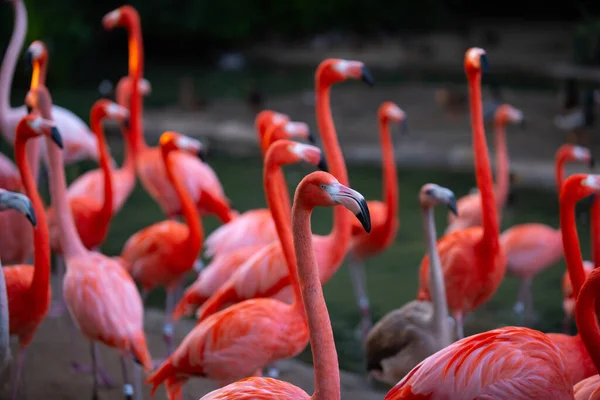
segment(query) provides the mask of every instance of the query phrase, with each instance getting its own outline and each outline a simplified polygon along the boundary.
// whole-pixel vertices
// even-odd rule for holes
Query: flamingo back
[[[206,257],[222,256],[248,246],[267,245],[278,238],[274,223],[272,218],[271,213],[268,209],[256,209],[245,212],[226,224],[222,225],[210,234],[206,239],[204,246],[205,249],[204,253]]]
[[[104,177],[102,169],[95,169],[87,172],[80,176],[69,185],[67,195],[69,199],[77,197],[90,197],[103,204],[104,196]],[[133,190],[135,185],[135,171],[122,168],[112,170],[113,196],[113,213],[118,213]]]
[[[251,377],[236,382],[211,392],[202,397],[200,400],[307,400],[311,398],[305,391],[287,382],[282,381],[270,378],[263,378]]]
[[[550,340],[547,335],[531,329],[518,327],[505,327],[465,338],[439,351],[426,359],[416,367],[386,395],[385,400],[393,400],[423,398],[433,399],[509,399],[514,400],[537,399],[560,400],[573,399],[573,388],[570,375],[564,355]]]
[[[143,305],[137,287],[129,275],[118,262],[99,253],[89,252],[84,256],[66,258],[67,270],[63,283],[63,289],[64,297],[72,319],[87,339],[101,342],[108,346],[134,355],[145,368],[150,369],[151,361],[147,347],[143,329]]]

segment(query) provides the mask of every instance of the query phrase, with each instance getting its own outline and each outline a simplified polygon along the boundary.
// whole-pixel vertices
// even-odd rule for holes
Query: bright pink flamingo
[[[9,191],[17,192],[22,190],[21,179],[17,168],[11,159],[0,153],[0,188],[3,188]]]
[[[192,270],[196,259],[200,252],[204,238],[204,234],[197,210],[191,197],[183,185],[182,179],[175,173],[172,158],[179,152],[175,150],[183,150],[192,154],[199,154],[202,149],[201,142],[175,132],[164,132],[160,138],[160,146],[162,154],[162,159],[167,175],[179,197],[182,206],[185,223],[172,220],[161,221],[145,228],[131,236],[125,244],[121,253],[121,258],[123,266],[142,287],[142,298],[145,299],[148,292],[158,286],[164,286],[167,292],[165,315],[165,322],[163,332],[164,338],[167,348],[167,356],[172,353],[173,323],[171,316],[175,302],[175,290],[181,285],[186,273]]]
[[[271,201],[278,199],[271,181],[265,178],[265,185],[269,192],[269,205],[273,212],[292,278],[294,290],[294,302],[290,305],[271,299],[255,299],[245,301],[212,316],[203,323],[194,328],[171,359],[152,375],[148,380],[155,388],[165,380],[170,400],[181,398],[181,387],[189,374],[215,377],[222,381],[250,375],[254,368],[264,365],[266,361],[288,356],[290,347],[297,353],[305,347],[309,337],[312,344],[316,381],[315,399],[340,400],[339,369],[330,321],[323,295],[311,239],[310,215],[314,207],[342,205],[356,215],[366,230],[370,230],[370,218],[366,202],[361,194],[339,183],[333,176],[323,172],[314,172],[303,179],[296,190],[291,227],[288,221],[287,210],[272,207]],[[290,384],[268,378],[250,378],[229,385],[206,395],[202,399],[311,399],[304,391]],[[318,149],[311,146],[311,158],[317,161]],[[273,147],[281,145],[279,140],[268,152],[266,164],[271,158]],[[307,145],[293,144],[307,150]]]
[[[442,237],[437,244],[444,275],[448,307],[456,321],[458,338],[464,337],[462,317],[490,299],[502,282],[506,267],[506,255],[499,242],[499,225],[487,147],[483,124],[481,92],[481,78],[482,70],[487,64],[485,49],[477,48],[469,48],[465,55],[465,70],[469,84],[474,157],[477,182],[482,202],[483,225],[455,231]],[[426,254],[420,265],[420,286],[416,300],[432,301],[429,285],[429,258]]]
[[[541,223],[525,223],[512,226],[500,235],[500,242],[507,254],[507,273],[517,277],[522,281],[514,311],[519,315],[523,315],[525,324],[531,322],[533,315],[532,281],[535,276],[558,262],[563,256],[562,240],[560,230]],[[555,158],[556,183],[559,191],[564,180],[564,163],[572,161],[581,161],[591,165],[592,159],[590,151],[586,148],[567,144],[562,146],[557,150]]]
[[[369,298],[367,292],[364,260],[386,250],[394,241],[399,228],[398,205],[398,188],[395,157],[390,130],[390,122],[402,124],[402,131],[406,133],[406,115],[395,103],[385,102],[379,108],[378,112],[379,128],[382,152],[383,184],[383,195],[384,201],[376,201],[372,200],[368,202],[372,220],[372,232],[367,234],[360,225],[353,221],[352,228],[352,236],[349,253],[348,264],[361,316],[361,321],[359,326],[361,343],[365,340],[368,333],[372,326],[372,322]]]
[[[62,153],[48,144],[50,171],[50,191],[54,209],[58,216],[58,224],[63,252],[67,268],[67,272],[63,281],[63,291],[68,310],[74,322],[91,344],[92,368],[94,380],[94,396],[97,396],[98,383],[97,378],[97,341],[120,351],[124,377],[124,390],[127,398],[131,399],[134,391],[127,374],[127,361],[131,356],[148,371],[151,367],[151,358],[147,348],[143,327],[143,307],[141,298],[133,280],[117,260],[86,249],[77,234],[66,193],[66,183],[62,160]],[[41,85],[34,93],[37,107],[45,118],[51,117],[51,97],[46,87]],[[141,395],[139,387],[137,393]]]
[[[131,135],[137,173],[145,189],[161,207],[169,218],[174,218],[181,215],[182,211],[181,205],[175,192],[166,175],[159,147],[148,147],[144,140],[142,122],[142,103],[138,85],[133,85],[131,95]],[[224,223],[229,222],[236,214],[231,208],[225,195],[221,184],[212,168],[194,156],[184,153],[179,153],[173,159],[174,167],[176,174],[183,177],[185,188],[192,196],[199,209],[201,215],[214,214]],[[143,49],[140,18],[133,6],[125,5],[105,15],[103,19],[103,24],[106,29],[112,29],[117,26],[121,26],[128,30],[129,37],[129,75],[133,81],[139,81],[143,75]]]
[[[34,265],[14,265],[3,268],[6,282],[10,321],[10,334],[19,337],[19,350],[12,383],[12,400],[16,399],[27,347],[31,343],[38,327],[45,317],[48,311],[51,299],[50,282],[50,256],[48,230],[43,204],[37,190],[26,154],[26,146],[28,140],[44,135],[49,136],[55,145],[62,146],[62,141],[53,122],[41,118],[36,111],[21,120],[17,126],[14,149],[15,157],[22,179],[23,186],[32,203],[37,220],[37,225],[34,231]]]
[[[11,0],[15,13],[15,23],[11,39],[0,68],[0,129],[5,140],[12,144],[14,141],[16,125],[22,117],[26,115],[27,111],[25,106],[14,108],[10,107],[10,93],[13,77],[19,54],[23,46],[27,30],[27,12],[23,0]],[[85,123],[71,111],[58,106],[53,106],[52,113],[58,128],[61,132],[64,143],[64,160],[67,165],[85,159],[98,160],[99,156],[94,136]],[[33,57],[42,57],[44,48],[35,46],[29,54]]]
[[[496,109],[494,117],[495,126],[496,170],[496,201],[499,217],[502,218],[502,213],[508,197],[509,191],[509,182],[510,174],[509,159],[505,132],[507,124],[524,124],[524,120],[522,112],[507,104],[502,104]],[[445,234],[470,227],[482,225],[482,215],[481,198],[480,193],[473,193],[462,197],[458,201],[458,216],[448,212],[448,224]]]
[[[285,266],[283,254],[278,243],[272,243],[242,265],[230,278],[197,312],[199,322],[228,304],[259,297],[273,297],[290,302],[292,297],[290,277]],[[369,84],[373,83],[372,77],[362,62],[339,59],[327,59],[320,64],[316,72],[316,109],[317,121],[329,169],[334,176],[344,185],[348,184],[347,170],[337,138],[330,107],[330,90],[332,85],[350,79],[361,79]],[[324,285],[338,269],[347,253],[351,232],[351,216],[343,208],[336,208],[334,212],[332,232],[326,236],[315,235],[314,239],[321,280]]]

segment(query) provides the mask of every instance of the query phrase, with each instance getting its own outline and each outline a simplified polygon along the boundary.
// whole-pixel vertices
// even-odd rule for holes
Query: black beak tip
[[[361,77],[362,81],[366,83],[369,86],[374,86],[374,80],[372,75],[368,69],[364,66],[363,65],[361,72]]]
[[[309,133],[307,139],[308,142],[313,145],[317,143],[316,142],[314,135],[311,133]]]
[[[359,201],[360,211],[360,212],[356,214],[357,219],[359,220],[364,229],[367,233],[370,233],[371,229],[371,223],[370,212],[367,204],[364,200],[360,202]]]
[[[325,158],[323,157],[322,156],[317,166],[319,170],[326,172],[329,172],[327,162]]]
[[[33,63],[33,56],[31,52],[30,51],[26,51],[24,58],[26,69],[26,71],[30,71],[32,69]]]
[[[206,162],[207,158],[207,151],[203,148],[201,148],[198,152],[198,158],[204,162]]]
[[[125,129],[129,130],[130,128],[130,118],[128,117],[123,120],[123,125]]]
[[[591,168],[592,170],[595,166],[595,161],[594,157],[591,157],[589,163],[590,170]]]
[[[448,209],[456,216],[458,216],[458,212],[457,208],[456,201],[457,200],[453,199],[448,203]]]
[[[63,143],[62,136],[61,136],[57,127],[52,127],[51,132],[51,138],[56,144],[59,148],[63,149]]]
[[[482,54],[480,57],[480,61],[481,71],[484,72],[488,72],[489,68],[489,66],[488,59],[486,54]]]
[[[30,222],[33,227],[36,227],[37,225],[37,219],[34,211],[33,208],[29,208],[25,214],[27,218]]]
[[[33,107],[29,106],[31,105],[26,105],[27,113],[27,114],[31,114],[32,110],[33,112]]]

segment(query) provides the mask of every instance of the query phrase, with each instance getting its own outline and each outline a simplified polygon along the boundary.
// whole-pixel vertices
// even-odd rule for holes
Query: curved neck
[[[278,194],[279,200],[283,210],[286,210],[286,214],[289,221],[291,210],[291,203],[288,186],[281,168],[277,168],[271,175],[270,179],[273,179],[276,183],[275,187]],[[264,132],[260,145],[262,154],[264,158],[271,144],[273,134],[276,128],[277,124],[271,124]]]
[[[103,172],[104,196],[102,207],[99,214],[102,226],[107,226],[113,214],[113,196],[112,173],[110,163],[110,157],[108,148],[106,141],[102,124],[102,118],[92,111],[90,119],[91,128],[97,139],[100,156],[100,166]]]
[[[600,195],[596,194],[593,201],[590,212],[591,239],[592,261],[595,267],[600,266]]]
[[[167,176],[173,187],[181,204],[182,214],[188,226],[188,235],[186,242],[185,251],[192,256],[192,261],[196,259],[200,251],[204,238],[203,228],[200,221],[200,217],[191,195],[189,194],[181,181],[174,172],[173,163],[173,157],[170,155],[171,151],[161,149],[162,157]]]
[[[337,400],[341,399],[339,368],[338,359],[334,341],[332,328],[326,304],[324,298],[320,279],[312,245],[312,236],[310,220],[311,210],[303,205],[297,195],[292,210],[293,238],[298,269],[298,274],[304,306],[306,312],[313,360],[315,379],[315,391],[311,399],[328,400]]]
[[[330,105],[330,86],[320,84],[317,77],[316,112],[316,118],[322,141],[327,162],[329,166],[330,172],[342,185],[349,186],[349,181],[346,167],[342,152],[339,144],[332,117]],[[327,239],[328,243],[329,253],[333,259],[332,264],[337,265],[341,263],[347,252],[351,234],[351,221],[352,215],[348,210],[342,207],[334,207],[333,228]]]
[[[143,48],[143,44],[140,21],[136,18],[127,25],[129,50],[129,75],[131,78],[131,103],[130,114],[131,128],[133,146],[136,151],[145,149],[147,145],[144,138],[143,131],[142,114],[143,100],[139,88],[139,83],[143,76],[143,63],[144,59]]]
[[[381,117],[379,121],[380,137],[381,141],[382,155],[383,185],[383,197],[386,207],[386,219],[384,223],[384,232],[386,237],[393,235],[394,226],[397,226],[398,212],[398,184],[395,157],[390,130],[389,119]]]
[[[290,211],[282,202],[280,182],[278,179],[273,179],[277,176],[286,184],[285,179],[280,165],[276,164],[273,157],[268,156],[265,162],[263,181],[268,207],[271,213],[275,226],[289,273],[294,294],[294,298],[293,307],[304,315],[304,310],[298,277],[296,257],[294,250],[293,240],[290,217]]]
[[[6,284],[2,266],[0,261],[0,373],[4,373],[4,369],[10,357],[10,338],[8,300],[7,295]]]
[[[600,329],[596,314],[596,303],[599,299],[597,294],[600,292],[600,277],[599,270],[594,270],[589,276],[583,286],[580,294],[577,298],[575,314],[578,330],[582,340],[599,374],[600,372]]]
[[[50,138],[46,137],[46,148],[49,159],[49,184],[51,199],[55,214],[57,217],[57,224],[60,235],[61,246],[65,258],[83,256],[88,253],[79,236],[75,225],[67,196],[66,182],[62,152]],[[42,109],[42,116],[47,119],[52,119],[51,114]]]
[[[8,116],[7,114],[10,110],[10,95],[14,72],[18,59],[19,54],[23,46],[25,40],[27,29],[27,13],[23,0],[13,1],[15,18],[13,32],[0,69],[0,113],[3,123]]]
[[[443,274],[437,246],[437,239],[434,216],[434,210],[432,206],[423,207],[423,219],[426,244],[430,261],[429,266],[429,279],[432,290],[433,310],[433,321],[435,329],[439,336],[439,342],[443,347],[450,345],[452,341],[451,335],[447,321],[449,316]]]
[[[509,160],[506,138],[505,125],[501,122],[496,122],[494,129],[495,131],[495,142],[496,164],[496,202],[499,214],[501,214],[506,203],[508,196],[510,183],[509,180],[510,171]]]
[[[26,156],[26,149],[27,141],[18,136],[16,137],[14,149],[16,163],[19,170],[26,195],[30,198],[37,220],[37,225],[34,231],[34,273],[32,282],[30,288],[30,292],[32,297],[31,304],[46,304],[49,289],[50,269],[50,245],[46,215],[42,201],[37,190],[37,185],[31,173],[30,166]]]
[[[573,296],[576,300],[586,278],[583,263],[582,256],[580,250],[580,244],[576,227],[575,212],[576,201],[569,195],[568,190],[561,190],[559,214],[560,212],[560,227],[562,236],[563,248],[568,271],[573,290]]]
[[[475,168],[477,185],[481,196],[483,233],[482,244],[486,245],[487,249],[486,254],[495,255],[498,244],[499,229],[498,222],[489,157],[487,145],[484,130],[482,109],[481,86],[481,73],[473,75],[469,75],[469,93],[471,112],[471,123],[472,127]]]
[[[41,62],[38,60],[33,63],[33,68],[31,81],[30,88],[35,88],[41,84],[45,85],[46,81],[47,65],[47,61]]]
[[[135,170],[135,164],[134,145],[132,141],[130,126],[126,126],[124,123],[120,123],[120,129],[123,137],[124,145],[124,156],[122,168],[134,172]],[[117,104],[128,109],[131,113],[131,95],[129,92],[129,88],[124,88],[121,83],[120,83],[117,89],[116,98]]]
[[[558,193],[560,194],[562,187],[563,182],[564,184],[564,176],[565,172],[564,171],[565,157],[559,152],[556,157],[555,164],[555,176],[557,188]]]

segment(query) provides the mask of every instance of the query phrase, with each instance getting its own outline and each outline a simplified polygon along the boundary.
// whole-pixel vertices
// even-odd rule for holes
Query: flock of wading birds
[[[341,399],[337,354],[321,285],[329,280],[349,252],[360,307],[370,375],[395,385],[384,399],[590,399],[600,395],[600,331],[595,314],[596,294],[600,292],[600,272],[583,265],[575,224],[575,203],[600,191],[600,175],[576,174],[564,179],[563,164],[568,161],[593,162],[589,149],[565,145],[556,153],[557,183],[560,190],[560,231],[537,223],[514,226],[500,235],[498,219],[508,193],[508,162],[504,133],[505,125],[523,121],[521,112],[505,104],[495,112],[498,181],[494,191],[483,120],[480,77],[488,65],[484,49],[468,48],[463,61],[469,87],[474,158],[478,191],[456,201],[452,190],[427,182],[419,192],[428,252],[421,263],[418,299],[391,313],[371,328],[361,260],[385,249],[393,241],[399,225],[397,215],[397,181],[389,124],[405,122],[405,115],[394,103],[384,103],[379,110],[385,202],[369,201],[348,186],[348,176],[331,115],[330,94],[333,85],[355,78],[372,85],[374,80],[362,62],[328,58],[316,68],[316,117],[324,150],[291,139],[312,139],[306,125],[274,111],[262,111],[255,122],[264,161],[264,187],[269,208],[238,213],[232,210],[214,171],[200,159],[202,143],[173,131],[161,134],[159,146],[149,147],[144,140],[142,124],[142,96],[150,93],[149,83],[143,79],[143,51],[140,19],[135,9],[126,5],[107,14],[102,21],[106,30],[122,26],[129,32],[129,73],[117,86],[118,104],[102,98],[91,107],[89,128],[69,111],[53,105],[45,80],[49,54],[41,41],[32,42],[26,53],[33,75],[23,108],[10,108],[8,100],[12,76],[26,34],[26,11],[22,0],[13,0],[16,26],[0,72],[2,132],[14,145],[16,168],[8,158],[2,158],[0,199],[3,230],[0,239],[0,255],[9,264],[0,275],[0,359],[5,367],[10,362],[9,334],[20,338],[12,385],[12,399],[16,399],[26,350],[43,318],[61,316],[67,308],[70,319],[91,344],[92,366],[81,365],[76,354],[72,366],[75,371],[92,374],[94,399],[100,386],[112,384],[97,355],[98,341],[118,351],[122,361],[125,398],[141,398],[142,367],[153,390],[164,383],[170,399],[182,398],[183,385],[191,376],[216,380],[221,387],[201,399]],[[574,314],[579,335],[547,334],[523,327],[506,327],[463,338],[462,317],[486,302],[498,288],[507,269],[524,280],[517,311],[531,312],[531,278],[564,255],[569,268],[564,280],[565,312],[569,318]],[[168,219],[140,230],[126,242],[120,257],[107,257],[96,250],[105,238],[112,215],[119,211],[134,187],[136,174],[152,197],[160,204]],[[164,335],[167,358],[154,364],[149,353],[143,329],[143,302],[148,292],[160,285],[168,292]],[[315,393],[311,396],[289,383],[261,375],[261,370],[277,361],[298,355],[310,341],[314,361]],[[119,169],[113,164],[101,125],[105,119],[118,119],[125,138],[125,160]],[[308,174],[298,186],[291,203],[281,166],[305,162],[325,170]],[[333,229],[328,236],[311,235],[310,216],[315,206],[335,207]],[[172,350],[173,323],[198,308],[198,323],[177,348]],[[83,158],[97,159],[101,167],[81,175],[67,188],[63,166]],[[51,208],[45,209],[37,189],[40,155],[50,174]],[[437,243],[432,208],[440,203],[450,209],[449,229]],[[50,250],[62,258],[57,272],[64,285],[51,308],[50,275]],[[200,215],[215,214],[224,224],[204,240]],[[600,200],[594,202],[591,214],[592,236],[599,240]],[[175,305],[185,274],[200,269],[198,277]],[[204,269],[197,260],[202,248],[211,261]],[[593,248],[594,265],[600,263],[600,245]],[[20,265],[33,255],[33,265]]]

